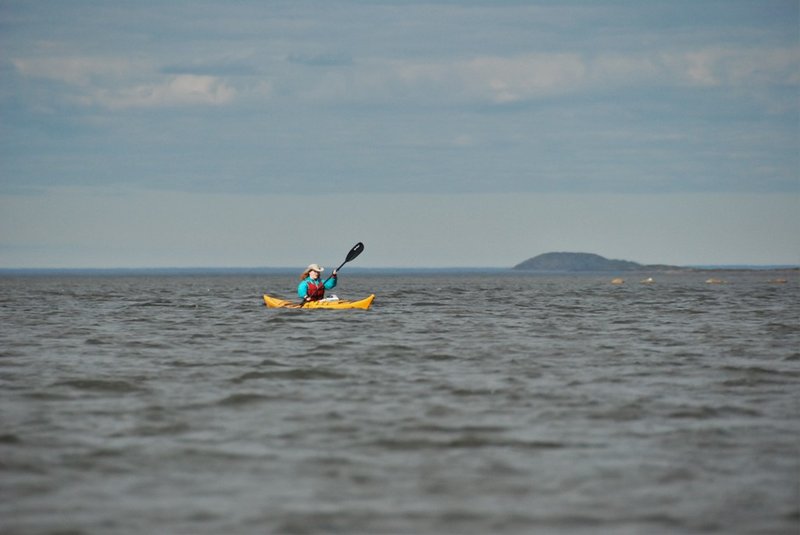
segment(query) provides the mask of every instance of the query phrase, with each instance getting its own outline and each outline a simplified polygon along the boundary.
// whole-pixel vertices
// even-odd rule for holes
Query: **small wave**
[[[718,384],[724,387],[741,387],[750,388],[772,384],[785,384],[785,381],[772,380],[755,377],[745,377],[743,378],[726,380]]]
[[[731,366],[725,366],[721,368],[724,371],[736,372],[757,375],[777,375],[782,376],[786,375],[795,376],[800,376],[800,372],[775,370],[776,369],[769,369],[757,366],[747,366],[743,367]]]
[[[328,370],[322,369],[290,369],[292,370],[270,371],[256,371],[246,373],[232,380],[235,383],[241,383],[250,380],[262,379],[279,380],[334,380],[346,378],[346,375]]]
[[[144,388],[124,380],[88,379],[74,379],[53,383],[52,386],[64,386],[86,391],[103,392],[115,392],[119,393],[136,392],[144,390]]]
[[[271,398],[262,394],[248,393],[239,393],[230,395],[218,401],[217,404],[223,406],[240,406],[248,404],[261,402],[270,400]]]
[[[173,458],[192,463],[232,461],[259,459],[273,459],[274,455],[258,449],[249,451],[248,450],[240,451],[232,449],[196,446],[190,446],[185,448],[175,450],[169,456]]]
[[[133,308],[144,307],[171,307],[176,305],[173,301],[164,299],[155,299],[157,300],[152,300],[135,303],[128,305]]]
[[[395,358],[418,354],[418,349],[410,345],[397,343],[391,343],[387,344],[381,344],[376,346],[373,350],[374,354],[381,355],[385,358]]]
[[[464,397],[490,396],[496,393],[496,390],[486,389],[480,389],[458,388],[454,388],[450,392],[455,396]]]
[[[43,476],[49,474],[48,466],[38,460],[22,458],[22,456],[12,455],[5,455],[0,460],[0,471],[5,472],[19,472],[31,474],[41,475]]]
[[[488,433],[502,433],[508,430],[507,427],[490,425],[474,425],[452,426],[437,424],[419,424],[404,428],[404,432],[415,433],[415,432],[434,433],[460,433],[465,434]]]
[[[710,422],[701,428],[696,428],[693,426],[686,426],[685,428],[668,431],[661,435],[662,444],[669,447],[684,447],[688,444],[698,447],[712,449],[721,453],[726,450],[738,447],[737,442],[731,431],[717,427],[712,427]]]
[[[261,363],[262,366],[267,366],[284,367],[288,365],[275,360],[269,359],[263,359]]]
[[[151,437],[151,436],[176,435],[185,433],[191,430],[190,426],[183,422],[169,422],[171,423],[159,424],[150,424],[142,425],[133,429],[133,430],[124,434],[124,436],[130,436],[128,435]]]
[[[719,383],[725,387],[754,387],[767,384],[785,384],[793,378],[800,376],[800,372],[785,370],[768,369],[758,366],[747,366],[743,367],[729,366],[723,366],[722,370],[734,376]]]
[[[762,414],[757,410],[726,406],[724,407],[691,407],[672,412],[668,415],[670,418],[683,419],[705,419],[718,418],[728,416],[739,416],[756,417]]]
[[[0,435],[0,444],[19,444],[23,441],[15,434],[8,433]]]
[[[224,360],[220,361],[212,360],[199,361],[191,360],[176,360],[168,361],[169,366],[179,368],[206,368],[229,367],[236,367],[250,365],[253,363],[248,360]]]
[[[420,438],[398,439],[394,438],[388,439],[381,439],[375,442],[374,445],[391,450],[455,449],[510,448],[532,450],[542,450],[561,449],[579,447],[591,447],[587,445],[581,445],[555,441],[531,441],[494,437],[485,437],[468,434],[448,440],[436,440]]]
[[[122,346],[127,349],[167,349],[171,347],[169,344],[161,342],[149,341],[137,340],[127,342]]]
[[[683,467],[676,467],[678,468],[668,469],[664,473],[657,477],[657,481],[662,484],[669,484],[678,483],[695,480],[697,476],[694,471]]]
[[[132,449],[129,451],[122,449],[98,448],[87,453],[87,457],[91,459],[122,458],[131,453]]]
[[[44,391],[34,391],[21,394],[25,397],[29,399],[43,401],[52,401],[65,400],[70,399],[70,396],[54,392],[50,390]]]
[[[227,517],[217,512],[203,510],[205,511],[196,511],[188,514],[187,519],[190,522],[196,523],[205,524],[221,520]]]
[[[430,353],[425,355],[425,358],[429,360],[439,361],[443,361],[456,360],[461,358],[455,355],[447,353]]]
[[[282,326],[283,324],[294,325],[298,323],[298,316],[306,317],[305,311],[301,311],[294,309],[268,309],[269,313],[265,320],[272,325],[270,326],[276,328]]]
[[[641,405],[637,404],[628,404],[608,410],[593,413],[589,414],[589,418],[599,420],[607,420],[619,422],[628,422],[637,420],[646,417],[646,413]]]

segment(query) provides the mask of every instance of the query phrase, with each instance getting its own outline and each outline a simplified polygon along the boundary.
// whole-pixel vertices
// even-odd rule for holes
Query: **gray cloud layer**
[[[4,174],[1,186],[8,192],[39,187],[120,183],[179,190],[296,193],[327,191],[400,192],[568,191],[587,192],[797,191],[800,60],[796,2],[673,2],[656,5],[634,2],[330,2],[194,2],[102,4],[79,2],[6,2],[0,16],[3,55],[0,80]]]

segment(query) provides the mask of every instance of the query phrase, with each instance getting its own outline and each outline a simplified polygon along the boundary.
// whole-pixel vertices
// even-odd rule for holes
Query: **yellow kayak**
[[[305,309],[319,308],[326,309],[368,309],[375,298],[374,293],[367,297],[358,301],[340,300],[341,299],[330,300],[310,301],[301,307]],[[264,294],[263,296],[265,304],[268,308],[301,308],[300,304],[296,301],[287,301]]]

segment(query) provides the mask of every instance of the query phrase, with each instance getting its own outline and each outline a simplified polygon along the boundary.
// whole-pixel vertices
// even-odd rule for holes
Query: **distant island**
[[[586,253],[560,252],[550,252],[533,257],[516,265],[513,269],[520,270],[558,272],[610,272],[633,271],[684,271],[691,268],[666,265],[645,265],[626,260],[611,260],[596,254]]]

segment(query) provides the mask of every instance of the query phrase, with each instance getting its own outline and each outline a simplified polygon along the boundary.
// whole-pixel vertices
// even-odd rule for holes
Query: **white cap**
[[[315,271],[320,272],[320,273],[324,271],[324,267],[322,267],[317,264],[310,264],[307,269],[306,271]]]

